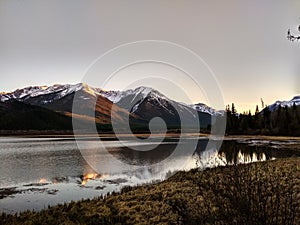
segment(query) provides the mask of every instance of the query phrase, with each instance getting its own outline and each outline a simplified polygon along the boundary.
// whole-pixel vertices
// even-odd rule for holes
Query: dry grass
[[[113,193],[107,197],[56,206],[38,213],[26,212],[18,216],[4,215],[0,216],[0,224],[296,224],[300,219],[300,158],[291,158],[243,165],[238,165],[208,169],[204,171],[192,170],[188,172],[179,172],[167,180],[161,183],[136,187],[126,187],[119,194]]]

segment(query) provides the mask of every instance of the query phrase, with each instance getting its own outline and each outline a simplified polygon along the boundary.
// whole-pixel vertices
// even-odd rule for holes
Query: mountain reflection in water
[[[0,212],[6,212],[10,213],[23,211],[29,209],[41,210],[48,205],[55,205],[60,203],[95,197],[119,190],[124,186],[133,185],[165,179],[166,175],[180,169],[186,170],[197,167],[204,168],[231,164],[261,161],[284,157],[300,156],[299,152],[287,146],[300,143],[284,142],[248,140],[232,141],[224,141],[219,151],[215,147],[219,141],[211,142],[209,146],[206,138],[198,138],[194,154],[190,156],[181,151],[165,168],[156,167],[156,163],[168,158],[173,152],[177,145],[182,145],[182,149],[189,147],[188,141],[179,143],[178,139],[174,138],[166,139],[152,151],[133,151],[128,147],[121,146],[116,140],[105,141],[108,150],[106,154],[110,154],[120,161],[129,165],[144,165],[140,169],[120,173],[94,170],[82,156],[73,139],[46,139],[38,138],[34,139],[18,138],[0,138]],[[108,163],[102,155],[94,156],[102,164]],[[85,140],[96,147],[97,141],[92,139]],[[177,163],[185,161],[184,165]],[[129,141],[131,145],[136,144]],[[185,159],[180,162],[180,158]]]

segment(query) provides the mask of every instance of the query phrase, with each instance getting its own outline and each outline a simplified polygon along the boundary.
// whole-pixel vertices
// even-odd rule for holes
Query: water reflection
[[[222,146],[218,153],[218,157],[222,158],[222,159],[226,164],[230,164],[247,163],[261,161],[269,160],[279,158],[284,158],[296,156],[300,156],[299,151],[283,147],[284,142],[277,142],[263,141],[249,140],[247,141],[243,141],[239,142],[235,141],[224,141]],[[278,146],[282,146],[279,149]]]
[[[285,146],[292,143],[259,141],[254,140],[240,141],[224,141],[220,150],[216,148],[218,141],[208,143],[207,139],[199,138],[193,157],[183,151],[190,146],[188,141],[181,143],[181,152],[163,167],[155,165],[171,155],[178,143],[177,138],[165,139],[163,143],[151,151],[134,151],[121,145],[115,140],[108,139],[105,143],[109,153],[90,151],[85,152],[100,163],[107,166],[107,171],[94,170],[83,158],[73,139],[33,139],[22,141],[24,139],[10,139],[0,138],[0,211],[11,212],[32,209],[38,210],[49,204],[53,205],[69,201],[95,197],[112,191],[116,191],[127,185],[135,185],[146,182],[165,179],[167,173],[171,174],[178,169],[189,169],[197,167],[204,168],[215,166],[268,160],[283,157],[300,156],[299,152]],[[114,172],[114,165],[107,160],[107,154],[111,155],[129,166],[144,165],[138,169],[124,170],[120,173]],[[94,147],[98,143],[93,139],[86,139],[85,142]]]
[[[261,161],[269,160],[273,158],[272,150],[270,147],[266,147],[250,146],[246,144],[242,144],[230,141],[231,142],[224,142],[222,147],[219,152],[219,156],[222,157],[226,164],[232,164],[247,163]]]
[[[111,155],[121,161],[129,165],[143,165],[143,167],[128,174],[130,176],[135,176],[140,179],[163,179],[168,170],[189,169],[197,166],[208,167],[227,164],[246,163],[284,157],[299,156],[299,151],[295,151],[284,146],[284,142],[248,141],[224,141],[219,152],[212,141],[209,147],[207,139],[199,139],[194,156],[190,157],[184,150],[190,147],[188,141],[181,143],[182,152],[178,153],[176,158],[169,162],[165,168],[160,167],[156,167],[156,163],[166,159],[171,155],[178,143],[176,138],[172,139],[166,139],[161,145],[150,151],[135,151],[127,147],[123,147],[114,140],[109,140],[105,143],[109,153],[96,155],[88,152],[91,158],[96,159],[98,163],[107,166],[107,171],[96,171],[88,164],[77,149],[75,141],[71,139],[32,139],[23,141],[7,139],[7,141],[2,138],[0,142],[0,187],[4,187],[16,185],[24,183],[44,183],[47,181],[54,183],[65,182],[71,177],[87,178],[93,174],[102,174],[100,176],[115,174],[114,170],[119,171],[106,159],[107,155]],[[93,147],[97,146],[97,142],[90,139],[84,140]],[[129,171],[124,170],[125,174]]]
[[[109,174],[103,174],[103,175],[96,173],[86,173],[88,174],[84,174],[81,179],[82,179],[81,184],[81,185],[85,185],[89,182],[88,181],[99,179],[107,179],[109,176]]]

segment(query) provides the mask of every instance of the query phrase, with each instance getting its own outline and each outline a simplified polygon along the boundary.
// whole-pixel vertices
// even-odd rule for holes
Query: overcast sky
[[[296,28],[300,25],[300,0],[235,0],[221,1],[217,0],[203,1],[81,1],[74,0],[62,1],[29,1],[0,0],[0,91],[10,91],[30,85],[51,85],[57,83],[80,83],[89,65],[98,57],[107,51],[121,44],[145,39],[170,41],[186,47],[198,54],[210,67],[214,72],[218,81],[223,94],[225,103],[235,102],[238,110],[242,111],[248,109],[254,110],[256,104],[260,104],[260,97],[269,105],[278,99],[287,100],[300,93],[300,42],[289,42],[286,38],[287,28],[296,35],[300,35]],[[167,86],[165,91],[160,84],[156,87],[154,82],[153,86],[171,97],[177,98]],[[190,93],[194,102],[201,101],[206,102],[198,93]],[[119,88],[117,82],[115,88]]]

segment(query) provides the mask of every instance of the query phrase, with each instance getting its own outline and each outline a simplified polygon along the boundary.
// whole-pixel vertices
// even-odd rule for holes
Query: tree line
[[[256,134],[269,135],[300,136],[300,107],[295,104],[291,107],[283,107],[279,106],[275,111],[271,111],[267,105],[262,111],[259,111],[259,107],[256,105],[256,110],[253,115],[250,110],[241,114],[238,113],[233,102],[232,105],[227,105],[225,110],[227,118],[227,122],[226,131],[227,134]]]

